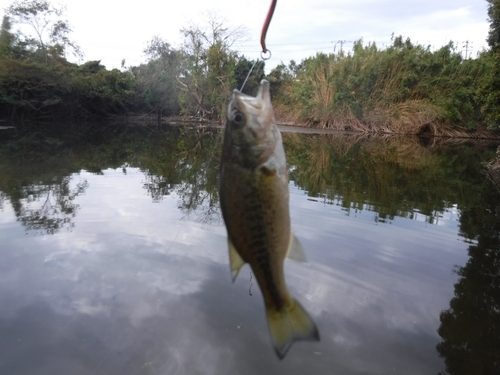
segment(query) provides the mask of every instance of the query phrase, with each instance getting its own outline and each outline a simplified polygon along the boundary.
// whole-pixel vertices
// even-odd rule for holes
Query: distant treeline
[[[79,65],[68,62],[66,56],[71,53],[82,57],[81,51],[68,37],[71,30],[68,22],[63,19],[63,9],[54,7],[46,0],[15,1],[6,11],[0,32],[0,119],[46,121],[97,119],[112,115],[149,113],[158,116],[199,116],[216,122],[224,119],[227,103],[232,89],[241,87],[254,62],[234,50],[233,43],[241,37],[240,29],[229,29],[215,16],[209,17],[205,28],[194,26],[180,30],[185,39],[181,47],[174,48],[160,37],[153,37],[144,52],[148,61],[138,66],[126,67],[123,60],[122,69],[108,70],[97,61],[89,61]],[[488,0],[491,25],[488,41],[491,49],[481,53],[476,59],[464,58],[451,43],[436,51],[396,35],[390,48],[380,49],[374,44],[357,41],[351,51],[317,55],[297,63],[293,61],[287,66],[281,64],[264,77],[264,63],[256,65],[245,86],[244,92],[254,95],[260,80],[265,77],[270,81],[278,121],[317,127],[409,133],[429,132],[439,134],[480,129],[500,130],[500,2]],[[31,25],[34,37],[12,32],[15,25]]]

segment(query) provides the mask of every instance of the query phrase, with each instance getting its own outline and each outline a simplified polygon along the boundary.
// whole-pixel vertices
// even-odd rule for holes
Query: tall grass
[[[432,51],[427,47],[412,44],[408,38],[405,43],[398,36],[391,47],[382,50],[372,43],[366,45],[360,40],[355,43],[351,53],[340,52],[329,54],[320,53],[313,57],[303,60],[293,71],[289,71],[276,96],[277,113],[287,119],[313,126],[352,130],[415,133],[430,131],[437,133],[453,128],[468,130],[476,129],[482,120],[477,92],[488,65],[488,58],[463,59],[451,42],[437,51]]]

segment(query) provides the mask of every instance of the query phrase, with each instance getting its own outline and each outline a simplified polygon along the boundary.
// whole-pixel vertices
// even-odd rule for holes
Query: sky
[[[268,49],[272,52],[271,58],[266,61],[266,71],[283,62],[287,65],[292,59],[298,62],[319,52],[329,53],[340,49],[351,50],[353,42],[362,38],[365,43],[374,42],[380,47],[386,47],[391,44],[391,34],[410,38],[413,43],[417,43],[437,49],[453,41],[464,54],[468,40],[468,56],[475,57],[487,44],[486,40],[489,28],[486,0],[306,0],[279,0],[266,39]],[[67,0],[53,3],[66,6],[66,17],[74,30],[70,37],[82,50],[85,56],[83,61],[98,60],[109,69],[119,68],[124,58],[126,66],[134,66],[147,61],[143,51],[154,35],[160,36],[174,47],[180,47],[183,40],[180,30],[191,25],[206,26],[207,13],[212,12],[222,19],[229,28],[244,27],[246,36],[234,44],[234,48],[249,59],[260,58],[260,32],[270,4],[270,0],[193,0],[169,1],[143,0],[139,2],[129,2],[110,0]],[[11,4],[12,0],[0,0],[0,12]]]

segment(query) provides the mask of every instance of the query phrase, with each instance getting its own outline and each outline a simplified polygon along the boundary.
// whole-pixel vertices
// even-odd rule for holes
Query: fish
[[[306,261],[304,251],[299,241],[292,232],[289,209],[288,171],[281,133],[277,126],[271,101],[270,86],[268,80],[262,80],[256,97],[244,94],[235,89],[229,102],[219,172],[219,193],[222,215],[227,230],[231,275],[234,282],[242,266],[248,263],[257,281],[263,296],[270,333],[275,352],[282,360],[293,342],[300,340],[319,341],[320,337],[316,324],[308,313],[297,300],[290,295],[286,284],[284,270],[284,261],[286,257],[300,261]]]

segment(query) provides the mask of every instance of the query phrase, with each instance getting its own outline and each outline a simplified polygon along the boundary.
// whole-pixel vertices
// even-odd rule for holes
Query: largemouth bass
[[[253,97],[234,90],[228,109],[220,169],[220,183],[219,188],[221,207],[228,234],[230,264],[233,282],[243,264],[249,263],[258,283],[264,299],[268,323],[275,350],[280,359],[284,357],[291,344],[297,340],[319,340],[319,333],[313,320],[299,302],[292,298],[287,288],[284,273],[284,260],[287,255],[298,260],[306,260],[301,245],[292,233],[290,225],[288,179],[286,160],[281,135],[276,123],[270,98],[269,81],[262,80],[257,96]]]

